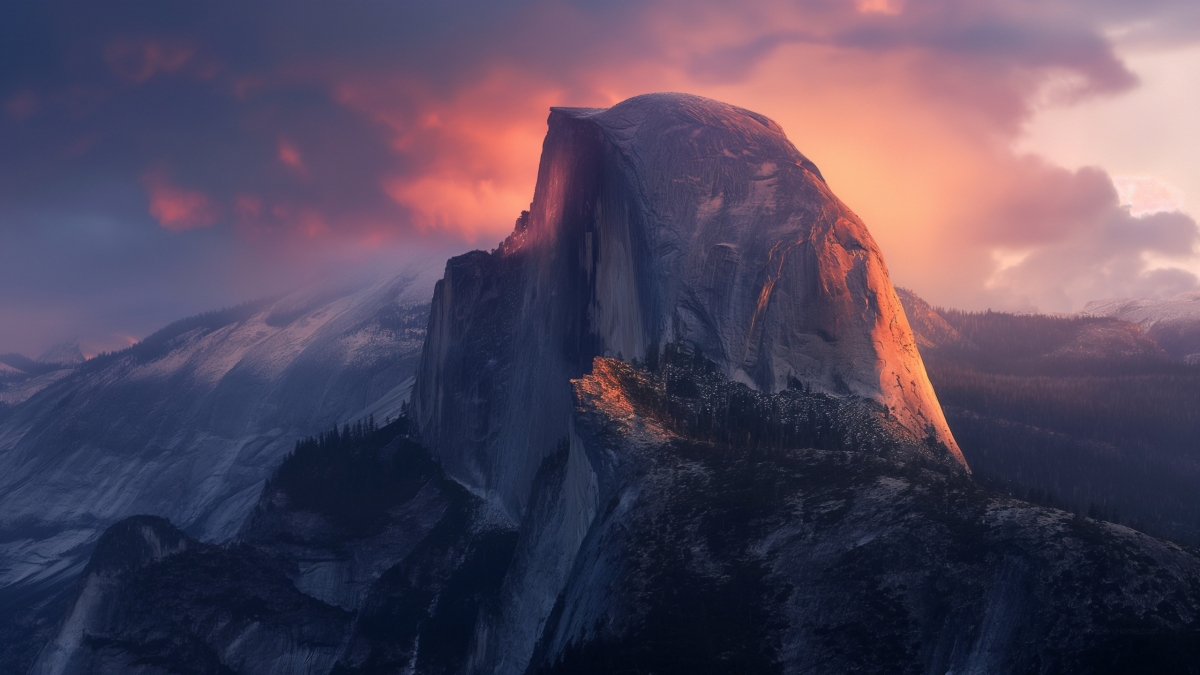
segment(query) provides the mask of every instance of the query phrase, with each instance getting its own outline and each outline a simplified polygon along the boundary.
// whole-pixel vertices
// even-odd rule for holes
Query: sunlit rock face
[[[861,397],[883,403],[911,434],[943,443],[948,464],[966,465],[945,422],[879,250],[859,218],[834,196],[814,164],[795,149],[777,124],[759,114],[700,97],[678,94],[653,94],[633,98],[608,109],[552,108],[533,203],[511,236],[492,254],[472,253],[452,260],[436,291],[425,354],[412,403],[422,434],[454,476],[497,498],[515,518],[522,515],[536,468],[568,431],[571,378],[587,373],[595,355],[639,359],[666,342],[685,341],[699,348],[730,377],[761,391],[776,392],[796,383],[830,395]]]

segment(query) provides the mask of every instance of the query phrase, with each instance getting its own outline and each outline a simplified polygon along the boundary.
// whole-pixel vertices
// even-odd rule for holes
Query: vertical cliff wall
[[[860,397],[881,402],[913,435],[942,443],[948,462],[966,466],[941,412],[879,250],[861,221],[832,194],[816,167],[793,147],[777,124],[756,113],[688,94],[653,94],[633,98],[608,109],[552,109],[533,202],[510,237],[492,254],[476,252],[451,260],[435,294],[423,365],[414,391],[413,410],[422,435],[452,475],[501,502],[515,520],[522,516],[537,467],[568,433],[570,379],[585,374],[595,356],[639,358],[668,341],[682,340],[697,346],[731,378],[770,393],[798,383],[831,395]]]

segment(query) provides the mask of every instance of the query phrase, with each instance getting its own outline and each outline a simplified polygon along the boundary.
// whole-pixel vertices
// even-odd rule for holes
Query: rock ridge
[[[533,202],[510,236],[492,253],[474,252],[451,260],[436,289],[422,364],[414,390],[413,411],[420,436],[453,476],[501,503],[516,522],[524,514],[537,467],[568,433],[572,379],[585,375],[597,355],[640,360],[670,341],[695,344],[729,378],[770,394],[798,383],[814,391],[880,402],[908,432],[940,442],[958,465],[966,467],[929,382],[911,330],[879,250],[860,219],[835,197],[814,164],[794,147],[776,123],[759,114],[705,98],[683,94],[647,94],[605,109],[555,108],[551,111]]]

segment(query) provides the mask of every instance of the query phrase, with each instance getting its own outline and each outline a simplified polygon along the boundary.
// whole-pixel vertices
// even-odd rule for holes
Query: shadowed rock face
[[[652,94],[630,99],[609,109],[552,109],[533,204],[512,235],[492,254],[474,253],[452,260],[436,290],[425,354],[412,405],[423,436],[453,476],[498,497],[514,518],[521,516],[537,466],[566,434],[571,402],[568,380],[587,373],[595,356],[642,358],[665,342],[684,341],[700,348],[729,378],[770,393],[798,383],[818,392],[878,400],[913,436],[936,439],[946,447],[947,461],[966,467],[929,383],[910,328],[877,247],[861,221],[832,194],[815,165],[794,148],[777,124],[758,114],[704,98],[679,94]]]
[[[1194,673],[1200,660],[1200,559],[1194,551],[1115,525],[1025,503],[988,491],[963,474],[924,461],[937,445],[905,442],[878,404],[794,389],[768,395],[729,381],[711,364],[671,344],[652,369],[598,357],[590,374],[576,381],[570,439],[541,464],[522,526],[514,530],[486,503],[447,478],[422,448],[402,436],[402,422],[363,438],[299,452],[276,474],[237,544],[216,546],[189,539],[159,518],[135,517],[115,525],[104,535],[55,638],[31,672],[61,675],[196,673],[363,675],[380,673],[525,675],[754,673],[789,675],[821,673]]]

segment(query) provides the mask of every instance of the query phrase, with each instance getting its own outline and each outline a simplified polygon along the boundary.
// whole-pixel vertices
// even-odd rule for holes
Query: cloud
[[[211,226],[216,218],[215,208],[210,199],[204,192],[181,188],[172,184],[168,170],[159,168],[148,172],[142,176],[149,200],[148,211],[164,229],[176,232]]]
[[[1132,214],[1138,216],[1162,212],[1181,211],[1183,204],[1183,195],[1179,189],[1153,176],[1114,176],[1113,181],[1118,193],[1121,205],[1129,207]]]
[[[967,222],[958,247],[970,262],[956,273],[965,294],[974,294],[976,303],[997,308],[1065,312],[1080,310],[1090,299],[1139,296],[1162,297],[1198,287],[1197,277],[1179,266],[1197,253],[1200,231],[1194,219],[1176,210],[1133,212],[1110,176],[1094,166],[1070,171],[1031,156],[995,159],[995,175],[974,203],[975,220]]]
[[[1091,299],[1114,297],[1165,297],[1196,288],[1199,284],[1195,275],[1180,268],[1154,268],[1148,263],[1156,256],[1178,257],[1193,252],[1200,238],[1200,231],[1192,218],[1177,212],[1162,212],[1138,217],[1114,203],[1092,227],[1082,229],[1059,241],[1034,249],[1019,262],[995,274],[988,285],[1008,296],[1008,302],[1024,301],[1044,311],[1077,311]]]
[[[278,156],[280,161],[299,176],[307,176],[307,169],[300,152],[297,146],[287,139],[281,138],[278,144]]]
[[[493,234],[498,230],[495,213],[518,213],[529,205],[529,197],[525,192],[499,189],[491,180],[481,180],[473,184],[465,181],[459,176],[423,176],[415,181],[396,179],[384,182],[384,189],[391,198],[412,211],[416,224],[423,229],[440,229],[455,233],[470,241],[480,240],[484,234]]]
[[[900,14],[903,10],[903,2],[900,0],[855,0],[855,6],[860,13],[866,14],[879,13],[877,14],[893,15]]]
[[[9,255],[44,262],[22,276],[0,270],[0,314],[26,317],[22,296],[53,279],[72,279],[96,243],[67,235],[77,223],[110,223],[103,231],[153,260],[176,256],[170,268],[114,257],[89,269],[87,285],[128,294],[130,309],[156,284],[178,290],[210,280],[212,264],[247,267],[221,271],[235,279],[219,296],[187,294],[195,303],[232,304],[319,267],[399,255],[415,246],[488,247],[505,235],[531,196],[550,105],[606,106],[645,91],[688,90],[760,111],[779,121],[799,148],[817,162],[837,193],[864,218],[883,248],[894,277],[940,303],[971,307],[1042,303],[1059,308],[1087,294],[1187,285],[1188,277],[1161,269],[1190,250],[1186,223],[1167,213],[1146,221],[1123,210],[1110,180],[1099,170],[1066,171],[1007,150],[1036,103],[1118,94],[1138,84],[1113,47],[1120,41],[1165,45],[1196,40],[1200,17],[1191,0],[1047,0],[981,0],[967,4],[943,0],[749,0],[551,1],[404,3],[380,0],[335,4],[218,0],[200,5],[55,0],[13,8],[0,28],[0,231]],[[258,260],[278,259],[268,278]],[[27,339],[7,327],[0,340]],[[1071,262],[1054,273],[1055,255]],[[108,324],[105,334],[131,330]]]

